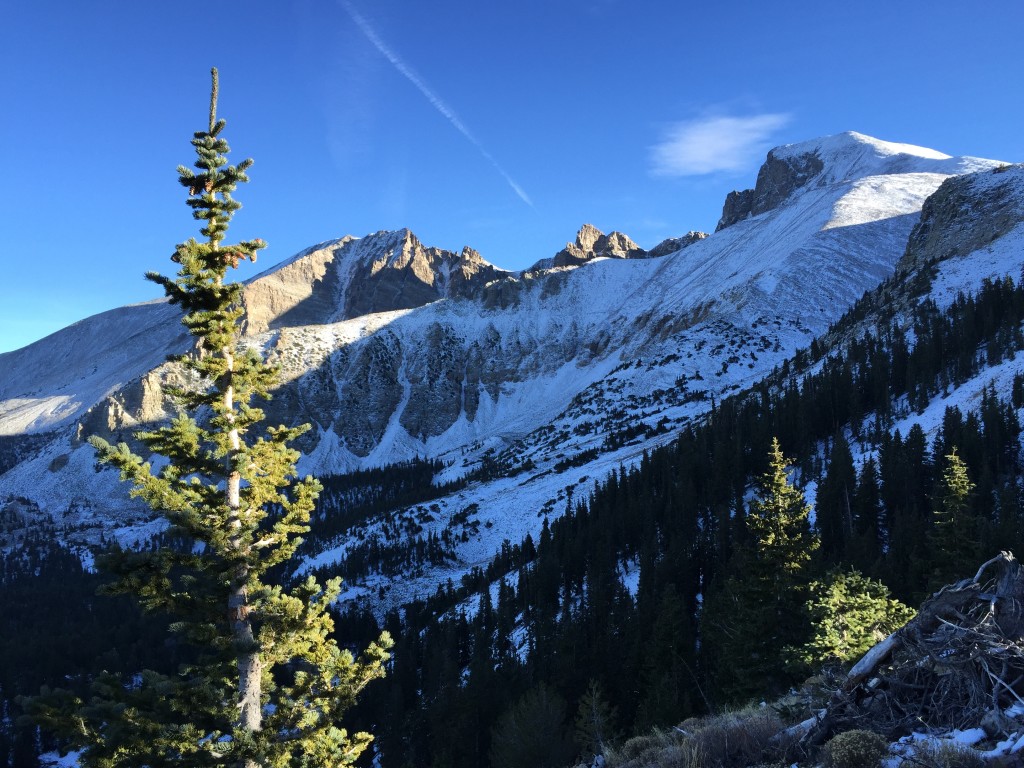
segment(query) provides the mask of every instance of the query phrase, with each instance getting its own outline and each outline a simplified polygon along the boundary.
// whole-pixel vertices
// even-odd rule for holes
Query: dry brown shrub
[[[675,729],[653,731],[649,734],[628,740],[622,747],[608,755],[607,765],[611,768],[728,768],[750,765],[766,758],[770,741],[784,726],[774,711],[763,707],[699,718],[691,718]]]

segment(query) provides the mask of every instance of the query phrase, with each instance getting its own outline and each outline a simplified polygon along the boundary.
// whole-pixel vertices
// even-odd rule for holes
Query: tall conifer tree
[[[791,649],[802,645],[809,638],[810,626],[805,603],[811,578],[812,557],[819,545],[811,530],[809,519],[810,510],[801,491],[789,483],[786,463],[777,439],[773,439],[769,453],[769,468],[761,477],[758,497],[752,501],[746,518],[748,538],[738,549],[729,567],[731,573],[709,596],[704,618],[704,647],[715,657],[711,674],[725,698],[735,700],[780,690],[791,682]]]
[[[929,589],[936,590],[949,583],[971,575],[964,572],[979,558],[978,522],[971,507],[975,485],[969,478],[966,465],[954,447],[946,457],[946,466],[940,479],[933,510],[933,523],[928,536],[932,566],[929,581]]]
[[[849,445],[841,431],[835,436],[827,471],[818,488],[816,503],[816,525],[820,538],[822,555],[826,562],[835,563],[844,560],[847,555],[853,527],[852,501],[856,486],[856,474]]]
[[[251,400],[269,397],[278,375],[254,350],[239,348],[242,285],[226,282],[227,270],[266,246],[260,239],[223,244],[229,221],[240,205],[231,196],[253,161],[228,165],[223,120],[216,119],[217,72],[214,68],[208,129],[194,134],[197,172],[179,165],[179,177],[205,241],[190,239],[176,247],[171,259],[181,266],[176,278],[148,274],[185,313],[182,321],[196,340],[193,352],[176,359],[204,385],[173,392],[184,411],[168,425],[135,435],[148,452],[167,458],[158,471],[126,444],[112,446],[98,437],[91,440],[102,462],[116,467],[138,497],[164,518],[179,546],[139,552],[114,552],[100,563],[115,575],[111,591],[134,594],[146,609],[169,614],[175,636],[190,650],[191,662],[169,677],[146,670],[129,686],[109,675],[98,681],[88,704],[67,694],[45,696],[29,703],[38,720],[58,730],[81,750],[83,766],[229,766],[269,768],[351,765],[372,738],[364,733],[349,735],[339,721],[365,683],[381,675],[391,640],[385,633],[358,661],[335,644],[329,606],[340,591],[340,579],[320,585],[311,577],[291,588],[270,583],[269,572],[291,560],[309,521],[321,485],[313,478],[296,479],[297,452],[288,445],[309,427],[268,427],[261,436],[253,436],[264,413]]]

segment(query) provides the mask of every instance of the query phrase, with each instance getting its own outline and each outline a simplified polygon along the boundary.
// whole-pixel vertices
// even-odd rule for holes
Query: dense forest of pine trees
[[[987,283],[974,296],[961,296],[945,311],[926,299],[913,309],[911,343],[891,319],[876,332],[860,332],[839,352],[824,353],[817,343],[750,391],[716,404],[705,420],[684,430],[673,443],[604,478],[588,498],[575,498],[558,517],[545,521],[539,538],[506,543],[493,562],[378,622],[365,610],[350,609],[335,620],[339,645],[358,648],[386,628],[397,640],[389,676],[368,689],[357,710],[358,727],[373,729],[386,766],[560,765],[625,735],[788,687],[826,654],[843,657],[829,638],[828,600],[871,594],[873,610],[895,622],[906,615],[892,596],[909,605],[997,549],[1024,549],[1019,409],[1024,406],[1024,377],[1017,376],[1009,392],[988,387],[974,409],[948,408],[931,439],[913,418],[939,395],[1023,350],[1024,288],[1009,278]],[[20,627],[0,656],[0,766],[32,766],[39,733],[18,725],[13,697],[55,677],[81,678],[101,668],[137,668],[149,643],[135,639],[161,631],[109,599],[91,597],[97,580],[64,551],[38,542],[30,551],[4,558],[0,610]],[[427,503],[431,494],[415,495],[420,474],[437,468],[417,464],[394,470],[394,490],[384,492],[391,474],[332,482],[312,535],[325,543],[390,503]],[[447,558],[445,542],[428,537],[409,551],[366,549],[340,568],[345,573],[387,572],[414,558]],[[761,517],[785,514],[796,548],[769,547]],[[60,645],[62,616],[73,622],[80,658]],[[26,666],[14,644],[30,644],[39,665]],[[814,488],[813,524],[799,487]],[[778,627],[785,616],[785,637],[757,633],[757,627]],[[45,610],[60,600],[84,614]]]

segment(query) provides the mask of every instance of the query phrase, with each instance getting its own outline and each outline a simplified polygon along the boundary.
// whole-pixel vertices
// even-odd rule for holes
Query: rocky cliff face
[[[614,231],[606,235],[591,224],[584,224],[578,232],[575,242],[569,243],[551,259],[542,260],[530,268],[528,272],[561,267],[577,266],[599,257],[625,259],[647,257],[647,252],[621,232]]]
[[[681,250],[708,237],[708,233],[697,231],[690,231],[684,235],[679,237],[666,239],[657,245],[648,252],[648,257],[655,258],[667,255]]]
[[[1007,234],[1024,220],[1024,165],[999,166],[989,172],[950,177],[925,201],[919,221],[910,236],[906,253],[899,265],[899,269],[908,271],[926,264],[968,254],[984,247]]]
[[[814,178],[825,167],[821,158],[813,152],[794,156],[780,156],[773,150],[768,153],[766,161],[760,168],[754,188],[741,191],[733,191],[728,194],[724,203],[722,216],[716,228],[717,232],[746,218],[770,211],[789,198],[791,194]]]
[[[414,308],[445,298],[464,298],[478,295],[486,284],[506,274],[483,259],[477,251],[466,247],[458,254],[439,248],[425,246],[408,229],[395,232],[379,232],[361,239],[349,236],[317,246],[302,253],[285,265],[250,281],[245,288],[246,334],[253,335],[272,329],[340,321],[369,314]]]

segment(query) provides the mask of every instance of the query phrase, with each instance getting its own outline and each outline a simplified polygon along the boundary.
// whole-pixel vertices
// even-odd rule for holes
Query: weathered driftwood
[[[1010,552],[1003,552],[980,566],[975,576],[945,587],[927,599],[914,619],[867,652],[852,668],[833,693],[826,708],[815,717],[795,727],[794,735],[806,746],[820,743],[834,731],[863,726],[892,735],[917,727],[953,728],[974,725],[1014,704],[1024,705],[1024,569]]]

